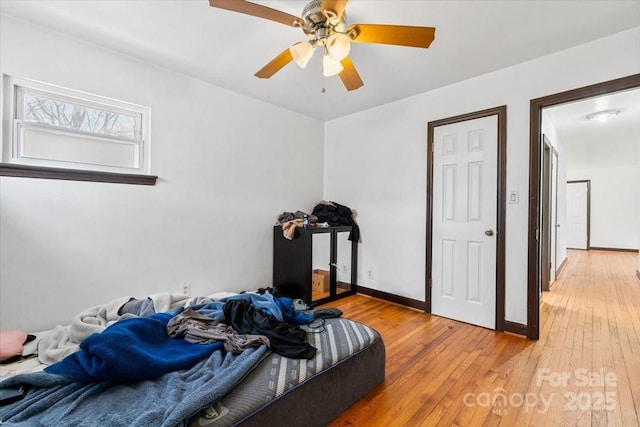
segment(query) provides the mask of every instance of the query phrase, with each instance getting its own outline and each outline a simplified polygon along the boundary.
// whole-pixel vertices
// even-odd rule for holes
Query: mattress
[[[324,426],[357,401],[384,379],[385,363],[385,348],[380,335],[374,330],[360,323],[343,318],[333,318],[315,322],[307,327],[309,343],[318,349],[314,358],[310,360],[286,358],[273,353],[266,357],[245,379],[220,401],[206,408],[186,423],[191,427],[209,426],[213,427],[238,425],[247,426],[261,426],[275,423],[285,426],[291,425]]]
[[[380,335],[374,330],[362,324],[343,318],[317,319],[309,326],[303,326],[307,331],[309,343],[318,349],[315,355],[311,360],[286,358],[274,353],[269,353],[227,394],[220,400],[209,404],[179,425],[184,426],[258,426],[271,425],[286,426],[292,425],[323,426],[329,423],[383,380],[385,373],[385,348]],[[40,364],[35,356],[21,361],[0,367],[0,378],[6,379],[17,374],[36,375],[45,365]],[[131,401],[129,406],[135,411],[136,402]],[[99,404],[102,409],[106,400],[99,399]],[[147,385],[153,386],[153,381],[146,381]]]

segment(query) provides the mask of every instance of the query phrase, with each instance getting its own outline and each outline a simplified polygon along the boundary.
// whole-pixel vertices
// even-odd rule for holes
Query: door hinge
[[[540,233],[540,229],[538,228],[536,228],[536,232],[535,237],[536,241],[539,241]]]

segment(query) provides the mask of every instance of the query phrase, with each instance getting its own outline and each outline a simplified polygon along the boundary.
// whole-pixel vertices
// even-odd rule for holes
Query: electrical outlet
[[[368,271],[367,269],[367,278],[369,279],[373,279],[374,275],[374,273],[373,269],[369,269]]]
[[[185,295],[190,295],[191,293],[191,284],[186,282],[182,284],[182,294]]]
[[[343,273],[347,273],[348,269],[347,271],[347,267],[346,265],[343,265],[342,264],[341,269]]]

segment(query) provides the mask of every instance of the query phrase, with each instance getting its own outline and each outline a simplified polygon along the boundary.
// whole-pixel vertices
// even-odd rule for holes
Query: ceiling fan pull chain
[[[322,91],[320,92],[324,93],[326,92],[325,85],[325,77],[323,74],[322,79]]]

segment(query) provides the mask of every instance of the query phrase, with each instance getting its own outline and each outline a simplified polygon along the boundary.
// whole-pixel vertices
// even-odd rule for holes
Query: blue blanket
[[[222,341],[211,344],[192,344],[180,339],[171,339],[166,332],[166,326],[173,315],[169,313],[158,313],[148,317],[125,319],[114,324],[99,334],[92,334],[80,344],[80,350],[68,356],[61,361],[46,368],[46,372],[70,377],[85,382],[109,380],[122,382],[152,379],[169,372],[189,368],[223,346]]]
[[[223,310],[225,302],[239,300],[249,301],[254,308],[261,310],[272,316],[280,322],[300,325],[311,323],[314,319],[314,315],[312,314],[294,310],[293,301],[291,298],[283,297],[275,297],[268,293],[261,295],[249,293],[245,293],[224,298],[217,301],[190,306],[189,308],[197,311],[201,314],[221,322],[225,321]]]
[[[216,401],[220,400],[256,366],[267,352],[267,346],[257,348],[251,348],[238,355],[216,350],[206,359],[199,362],[190,369],[168,373],[153,380],[122,383],[116,383],[108,381],[84,383],[60,375],[44,372],[16,375],[0,383],[0,388],[9,387],[16,384],[32,384],[24,399],[0,408],[0,417],[3,426],[50,426],[63,427],[90,426],[100,427],[135,426],[174,426]]]

